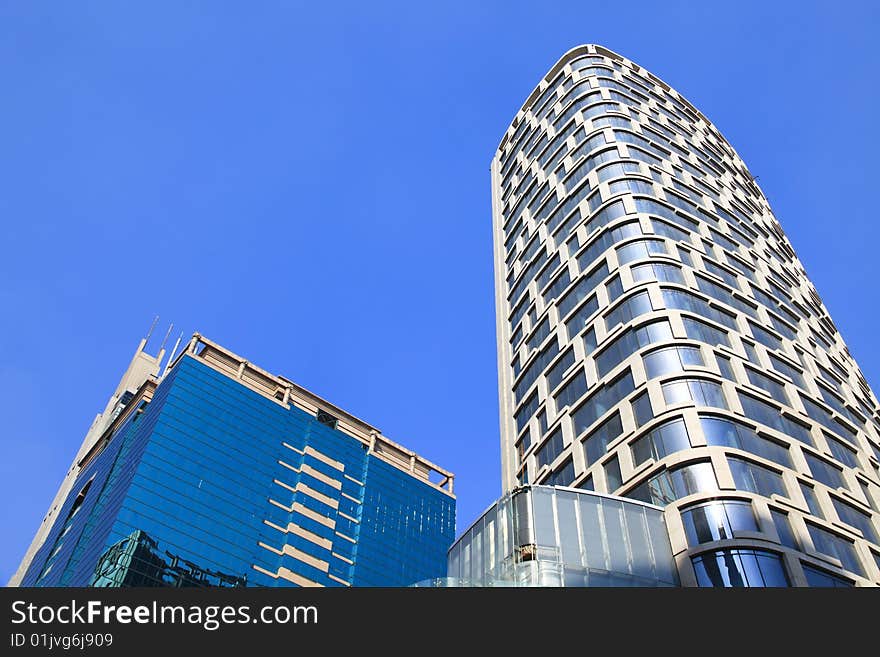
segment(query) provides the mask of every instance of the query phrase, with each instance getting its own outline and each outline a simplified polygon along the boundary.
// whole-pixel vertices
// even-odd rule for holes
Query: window
[[[596,296],[594,295],[576,311],[572,315],[565,323],[567,334],[570,339],[579,333],[584,327],[589,319],[598,309],[598,302]]]
[[[775,494],[788,497],[782,476],[777,472],[766,467],[738,457],[728,456],[727,460],[737,489],[751,492],[768,497]]]
[[[549,363],[555,358],[559,351],[557,340],[554,338],[536,355],[526,367],[517,381],[514,387],[515,402],[518,403],[528,391]]]
[[[713,492],[719,489],[711,463],[707,462],[695,462],[662,471],[646,482],[624,494],[627,497],[657,505],[664,506],[686,496],[700,492]]]
[[[606,262],[604,261],[592,271],[578,280],[569,292],[557,302],[557,306],[559,313],[559,317],[563,318],[595,289],[596,285],[608,275],[608,270]]]
[[[713,417],[701,416],[700,421],[701,427],[708,445],[730,447],[743,450],[772,461],[780,465],[791,468],[793,467],[788,448],[775,442],[760,436],[752,429],[740,423],[725,419]]]
[[[854,587],[853,582],[837,575],[833,574],[802,563],[803,570],[810,587]]]
[[[622,425],[619,413],[615,413],[588,435],[583,442],[583,446],[586,463],[589,465],[596,462],[604,456],[607,450],[607,445],[623,433]]]
[[[682,512],[681,516],[689,546],[693,547],[703,543],[734,538],[735,532],[746,531],[758,532],[759,528],[750,502],[737,500],[719,500],[688,508]]]
[[[782,511],[770,508],[770,513],[781,544],[787,547],[798,550],[801,549],[792,530],[788,514]]]
[[[856,552],[853,542],[808,521],[807,527],[816,551],[839,559],[844,568],[849,571],[864,576],[864,572]]]
[[[791,379],[795,385],[802,388],[806,388],[804,380],[800,371],[783,360],[774,354],[769,354],[769,358],[772,365],[775,370]]]
[[[855,528],[859,529],[864,537],[875,544],[880,543],[880,539],[870,513],[861,510],[831,495],[832,503],[841,521]]]
[[[639,349],[653,343],[673,339],[671,328],[667,320],[663,319],[645,324],[637,328],[631,328],[624,331],[611,341],[595,358],[596,365],[599,376],[604,376],[620,363]]]
[[[806,396],[802,394],[799,395],[808,416],[819,423],[830,431],[848,440],[852,440],[850,436],[855,433],[852,429],[836,421],[831,414],[815,402]]]
[[[609,303],[616,301],[623,293],[623,287],[619,275],[615,275],[606,285],[606,290]]]
[[[804,450],[804,455],[814,479],[823,483],[833,489],[842,488],[846,488],[845,483],[841,469],[818,457]]]
[[[543,484],[553,486],[569,486],[573,483],[575,476],[573,462],[570,458],[568,461],[553,472],[546,478]]]
[[[561,425],[557,427],[536,452],[536,460],[539,468],[545,465],[552,463],[564,450],[564,443]]]
[[[726,379],[735,383],[738,382],[733,371],[730,358],[729,358],[718,353],[714,353],[716,358],[721,376]]]
[[[836,459],[847,466],[854,468],[859,467],[856,452],[848,445],[834,437],[827,434],[823,434],[830,450]]]
[[[517,425],[517,433],[521,432],[523,428],[527,423],[538,407],[538,402],[537,391],[534,391],[528,399],[515,413],[515,418]]]
[[[752,334],[755,339],[770,350],[783,351],[783,346],[781,340],[771,333],[763,328],[752,322],[748,322]]]
[[[800,487],[808,508],[811,514],[817,517],[824,519],[824,515],[813,487],[802,482],[799,482]]]
[[[662,424],[632,443],[631,448],[634,465],[637,467],[650,459],[659,460],[670,454],[690,448],[691,446],[684,421],[680,418]]]
[[[604,469],[606,481],[606,486],[607,492],[611,493],[618,489],[622,484],[622,478],[618,458],[615,456],[604,465]]]
[[[674,265],[662,263],[647,263],[635,266],[631,269],[633,280],[637,283],[651,281],[657,281],[684,284],[684,279],[680,268]]]
[[[596,390],[587,400],[571,413],[572,421],[575,435],[579,435],[609,410],[635,389],[630,371],[627,369],[612,381]]]
[[[692,558],[697,578],[698,586],[731,588],[750,587],[789,587],[790,583],[780,556],[766,550],[736,548],[711,551]]]
[[[739,397],[745,415],[752,420],[773,428],[805,444],[813,446],[813,441],[807,428],[782,415],[780,409],[753,396],[740,392]]]
[[[612,329],[619,323],[626,323],[643,314],[654,311],[647,291],[641,291],[624,300],[605,316],[606,327],[609,332]]]
[[[663,240],[647,238],[632,242],[616,249],[618,261],[620,265],[626,264],[636,260],[649,258],[654,255],[668,255],[666,244]]]
[[[665,308],[689,311],[708,319],[719,323],[731,329],[737,329],[737,323],[735,317],[728,313],[712,306],[704,299],[690,292],[683,290],[666,288],[661,291]]]
[[[632,402],[632,407],[637,428],[651,421],[654,417],[652,407],[648,393],[645,391],[635,398]]]
[[[751,384],[764,390],[774,399],[785,403],[789,403],[788,398],[783,385],[769,377],[749,367],[744,367],[748,379]]]
[[[546,377],[548,390],[553,391],[560,383],[565,373],[574,363],[574,357],[573,348],[569,347],[563,355],[548,371]]]
[[[661,388],[666,401],[669,405],[690,401],[699,406],[707,406],[719,408],[727,408],[721,385],[714,382],[696,379],[684,379],[662,384]]]
[[[675,372],[679,372],[692,367],[705,365],[699,348],[688,346],[672,346],[653,351],[644,355],[643,359],[646,372],[648,378],[655,378]]]
[[[701,341],[711,345],[717,345],[730,346],[729,338],[727,332],[713,327],[706,323],[699,320],[688,317],[682,317],[683,324],[688,338]]]
[[[586,379],[583,371],[579,371],[577,375],[571,379],[553,396],[556,403],[557,410],[560,410],[581,398],[586,392],[587,388]]]

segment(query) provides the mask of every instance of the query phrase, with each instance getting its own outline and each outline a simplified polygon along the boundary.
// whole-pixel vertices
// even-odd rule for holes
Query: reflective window
[[[632,408],[637,427],[639,427],[647,423],[652,420],[654,416],[649,396],[646,390],[632,401]]]
[[[819,552],[839,559],[845,569],[864,576],[864,572],[854,546],[854,542],[807,521],[807,527],[815,549]]]
[[[727,588],[750,587],[789,587],[790,583],[780,556],[769,551],[752,549],[725,549],[702,554],[692,558],[699,587],[722,587]]]
[[[615,413],[601,424],[586,437],[583,442],[583,446],[586,463],[589,465],[596,462],[604,456],[607,450],[607,445],[623,433],[622,425],[619,413]]]
[[[792,529],[788,514],[782,511],[770,508],[770,513],[781,544],[792,549],[801,549]]]
[[[539,468],[553,462],[564,450],[564,444],[561,426],[558,426],[536,452],[536,460]]]
[[[803,564],[802,565],[809,587],[853,587],[855,583],[842,577],[814,567]]]
[[[711,345],[718,345],[731,346],[727,332],[696,319],[688,317],[682,317],[683,324],[688,338],[701,341]]]
[[[675,372],[679,372],[692,367],[705,365],[699,348],[688,346],[673,346],[656,350],[644,355],[643,359],[646,372],[648,378],[654,378]]]
[[[788,404],[789,401],[783,385],[769,377],[749,367],[744,367],[749,382],[767,392],[776,400]]]
[[[841,469],[822,459],[804,450],[804,455],[814,479],[815,479],[834,489],[841,488],[846,488],[845,481]]]
[[[807,504],[809,510],[812,515],[824,519],[824,515],[821,508],[814,489],[813,487],[802,482],[799,482],[800,488]]]
[[[696,462],[665,470],[659,473],[641,485],[624,494],[627,497],[662,506],[669,504],[685,496],[701,492],[713,492],[718,490],[718,484],[711,463],[707,462]]]
[[[769,403],[747,394],[740,392],[739,397],[745,415],[752,420],[773,428],[803,443],[813,446],[814,443],[808,429],[802,425],[782,415],[780,409]]]
[[[630,371],[627,369],[612,381],[602,386],[575,410],[571,414],[572,421],[575,435],[578,435],[587,429],[597,420],[635,389]]]
[[[609,331],[614,328],[617,324],[626,323],[639,316],[653,311],[649,296],[646,291],[640,291],[622,302],[618,305],[605,316],[606,327]]]
[[[596,296],[593,295],[572,314],[565,324],[567,333],[570,340],[583,329],[587,322],[598,310],[599,305]]]
[[[647,259],[654,255],[668,255],[665,242],[657,239],[642,239],[617,248],[617,256],[619,264],[623,265],[639,259]]]
[[[734,538],[735,532],[742,531],[758,532],[759,528],[750,502],[738,500],[717,500],[709,503],[687,508],[681,515],[689,546],[693,547],[703,543]]]
[[[616,456],[604,465],[604,469],[606,481],[607,492],[611,493],[618,489],[622,484],[622,478],[618,459]]]
[[[680,268],[674,265],[663,263],[647,263],[634,266],[631,271],[635,282],[657,281],[684,284],[684,279]]]
[[[620,363],[641,348],[653,343],[672,339],[672,333],[668,320],[664,319],[645,324],[637,328],[631,328],[624,331],[615,338],[594,358],[599,376],[604,376]]]
[[[875,544],[880,543],[880,539],[870,513],[856,508],[850,504],[831,495],[832,503],[841,521],[855,528],[859,529],[864,537]]]
[[[699,406],[707,406],[719,408],[727,408],[721,385],[710,381],[694,379],[687,379],[664,383],[661,387],[667,404],[674,404],[691,401]]]
[[[662,289],[662,295],[665,308],[689,311],[708,319],[719,323],[731,329],[738,329],[735,317],[726,312],[709,305],[708,301],[688,291],[676,289]]]
[[[761,437],[753,430],[747,426],[737,422],[721,418],[700,416],[700,422],[707,444],[711,446],[731,447],[743,450],[762,457],[789,468],[793,467],[788,448],[766,438]]]
[[[752,492],[767,497],[776,494],[784,497],[788,496],[782,476],[777,472],[759,464],[735,456],[728,456],[727,460],[737,489]]]
[[[574,363],[574,357],[573,348],[569,347],[563,355],[549,370],[546,374],[548,390],[553,390],[559,385],[565,373]]]
[[[631,444],[634,465],[637,467],[650,459],[659,460],[670,454],[690,448],[691,446],[684,421],[679,418],[661,425],[639,438]]]
[[[836,459],[846,465],[853,468],[859,467],[856,451],[842,441],[828,434],[824,434],[827,443],[830,450]]]

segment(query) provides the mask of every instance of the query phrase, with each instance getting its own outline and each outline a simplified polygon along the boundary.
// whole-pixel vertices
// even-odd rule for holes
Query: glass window
[[[591,293],[595,288],[608,274],[607,264],[604,260],[603,262],[586,275],[578,279],[577,283],[557,302],[557,306],[559,313],[559,317],[563,318]]]
[[[857,574],[864,576],[864,572],[854,546],[853,542],[808,521],[807,527],[815,549],[819,552],[839,559],[845,569]]]
[[[802,425],[782,415],[780,409],[769,403],[740,391],[739,397],[745,415],[752,420],[773,428],[805,444],[813,446],[813,441],[808,429]]]
[[[748,379],[751,384],[764,390],[770,394],[773,399],[788,404],[789,401],[783,385],[769,377],[749,367],[744,367]]]
[[[841,469],[822,459],[804,450],[804,455],[814,479],[815,479],[834,489],[846,487]]]
[[[733,382],[738,382],[733,371],[730,358],[729,358],[718,353],[715,353],[716,360],[722,377]]]
[[[537,467],[541,467],[553,462],[564,450],[564,445],[562,429],[559,425],[544,442],[536,452]]]
[[[737,500],[717,500],[709,503],[687,508],[681,515],[689,546],[693,547],[703,543],[734,538],[734,533],[740,531],[760,531],[750,502]]]
[[[653,419],[653,411],[648,393],[645,391],[634,399],[632,403],[633,412],[637,427],[639,427],[647,423]]]
[[[604,465],[606,481],[607,492],[612,493],[622,485],[622,478],[618,459],[616,456]]]
[[[615,327],[619,323],[626,323],[643,314],[654,311],[647,291],[640,291],[619,304],[605,316],[606,327],[609,331]]]
[[[622,425],[619,413],[615,413],[589,434],[583,441],[583,445],[586,462],[588,465],[596,462],[604,456],[607,450],[607,445],[623,433]]]
[[[800,371],[783,360],[774,354],[769,354],[770,361],[774,369],[782,374],[787,376],[792,380],[794,384],[802,388],[806,388],[804,380]]]
[[[801,549],[797,541],[791,526],[788,514],[782,511],[771,508],[770,513],[781,544],[787,547],[798,550]]]
[[[573,348],[569,347],[563,355],[548,371],[546,375],[548,390],[552,391],[560,384],[565,373],[574,363],[574,357]]]
[[[711,446],[720,446],[737,448],[762,457],[789,468],[793,467],[788,448],[775,442],[760,436],[748,426],[726,419],[713,417],[701,416],[700,422],[707,444]]]
[[[624,494],[627,497],[662,506],[666,505],[686,496],[700,492],[713,492],[719,489],[711,463],[707,462],[695,462],[662,471],[644,483]]]
[[[663,301],[666,308],[692,312],[705,318],[719,323],[731,329],[737,329],[737,323],[735,317],[728,313],[710,305],[708,301],[690,292],[684,290],[663,288],[662,293]]]
[[[645,263],[647,264],[636,265],[631,269],[634,282],[657,281],[684,284],[684,279],[680,269],[676,266],[663,263]]]
[[[722,587],[726,588],[743,587],[788,587],[790,584],[780,556],[769,551],[753,549],[741,549],[737,548],[712,551],[692,558],[699,587]]]
[[[603,377],[620,363],[641,348],[653,343],[673,339],[671,328],[667,319],[647,323],[637,328],[631,328],[622,332],[596,355],[595,360],[598,374]]]
[[[666,402],[671,405],[683,402],[692,401],[699,406],[706,406],[720,408],[727,408],[721,385],[710,381],[694,379],[685,379],[666,383],[661,386]]]
[[[831,495],[832,503],[841,521],[855,528],[859,529],[864,537],[868,540],[876,544],[880,543],[880,539],[870,513],[859,509]]]
[[[661,240],[648,238],[636,241],[620,247],[616,249],[618,261],[620,265],[627,264],[636,260],[647,259],[654,255],[668,255],[665,242]]]
[[[575,410],[571,414],[572,421],[575,435],[579,435],[586,430],[597,420],[635,389],[630,371],[627,369],[610,382],[600,387],[585,401]]]
[[[787,493],[782,476],[777,472],[756,463],[732,456],[728,456],[727,460],[737,489],[751,492],[768,497],[774,494],[787,497]]]
[[[814,567],[802,564],[805,576],[810,587],[853,587],[855,583],[842,577]]]
[[[637,467],[650,459],[659,460],[670,454],[690,448],[691,446],[684,421],[679,418],[661,425],[634,441],[631,446],[634,463]]]
[[[828,434],[823,434],[830,450],[836,459],[847,466],[854,468],[859,467],[856,451],[842,441]]]
[[[699,320],[688,317],[682,317],[683,324],[688,338],[701,341],[711,345],[719,345],[730,346],[729,338],[727,332],[713,327],[706,323]]]
[[[679,372],[694,366],[704,366],[704,362],[699,348],[688,346],[672,346],[653,351],[643,357],[644,364],[648,378],[654,378],[675,372]]]
[[[623,287],[619,275],[615,275],[606,285],[606,289],[608,297],[609,303],[616,301],[623,293]]]
[[[825,519],[821,508],[815,492],[814,488],[802,482],[799,482],[801,490],[811,514],[819,518]]]

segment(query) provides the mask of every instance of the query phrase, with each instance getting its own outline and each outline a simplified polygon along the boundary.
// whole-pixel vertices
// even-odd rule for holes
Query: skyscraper
[[[196,333],[182,353],[161,371],[162,354],[149,356],[142,341],[130,366],[104,412],[97,417],[33,543],[9,585],[60,586],[405,586],[422,579],[445,576],[447,551],[456,531],[453,475],[382,435],[378,430],[283,377],[273,375]]]
[[[572,48],[553,66],[523,104],[503,138],[491,165],[503,488],[508,492],[523,484],[563,485],[615,494],[663,507],[682,586],[835,586],[879,584],[880,418],[877,402],[750,172],[713,124],[666,83],[633,62],[600,46]]]

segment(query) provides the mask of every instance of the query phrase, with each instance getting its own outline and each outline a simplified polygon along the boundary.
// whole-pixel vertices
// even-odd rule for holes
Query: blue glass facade
[[[151,401],[142,403],[117,430],[101,453],[83,468],[44,544],[36,554],[21,584],[28,586],[283,586],[316,584],[326,586],[405,586],[421,579],[446,575],[446,552],[454,539],[455,497],[381,458],[363,442],[298,408],[272,399],[186,354],[159,384]]]

